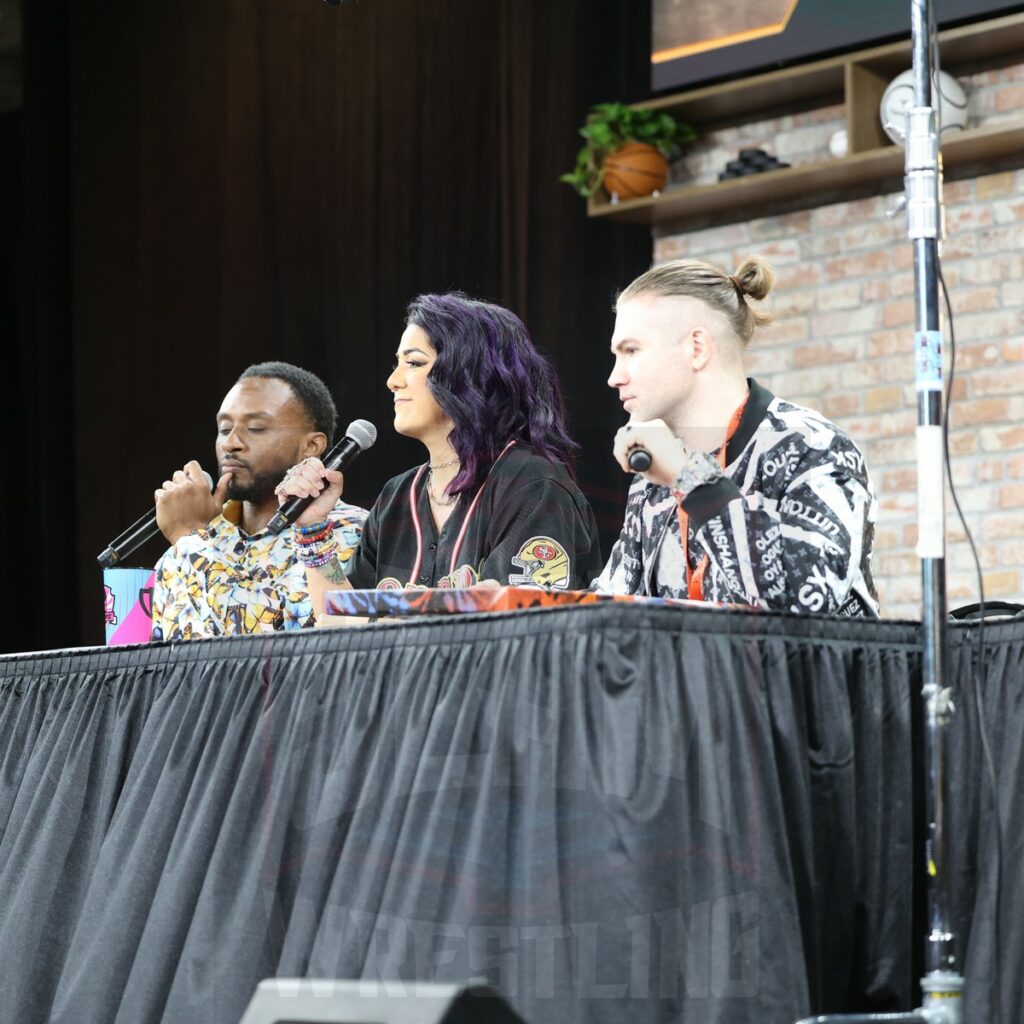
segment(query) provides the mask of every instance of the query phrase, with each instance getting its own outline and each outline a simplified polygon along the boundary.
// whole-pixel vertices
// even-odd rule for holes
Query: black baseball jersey
[[[347,580],[357,589],[394,589],[471,586],[481,579],[493,579],[504,585],[533,585],[565,590],[585,589],[602,567],[595,517],[589,504],[563,465],[550,462],[519,442],[500,455],[477,494],[463,494],[440,533],[434,528],[427,491],[427,466],[421,466],[389,480],[370,513]]]
[[[859,616],[878,615],[878,605],[870,567],[876,503],[863,456],[851,439],[819,413],[780,399],[751,379],[749,398],[735,434],[726,446],[725,477],[694,489],[681,503],[688,517],[688,545],[691,571],[708,558],[702,591],[704,600],[769,608]],[[631,485],[622,532],[594,589],[608,593],[688,597],[675,497],[666,489],[637,476]]]

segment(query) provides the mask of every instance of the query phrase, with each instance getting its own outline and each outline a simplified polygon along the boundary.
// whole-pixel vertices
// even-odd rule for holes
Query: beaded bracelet
[[[296,527],[295,531],[301,538],[311,538],[325,535],[332,531],[335,527],[335,521],[331,519],[326,520],[310,524],[304,527]]]
[[[314,547],[332,539],[332,531],[325,531],[325,532],[305,537],[295,537],[294,544],[297,549],[305,547]]]
[[[305,566],[315,568],[325,565],[337,558],[338,544],[332,535],[336,524],[334,520],[328,519],[302,527],[298,527],[295,532],[294,545],[297,558]]]
[[[296,543],[295,550],[298,560],[307,566],[316,567],[323,565],[331,561],[336,557],[339,545],[330,533],[321,538],[300,543]]]
[[[328,545],[314,549],[312,545],[296,548],[297,559],[307,568],[319,568],[336,560],[339,547],[338,543],[332,540]]]

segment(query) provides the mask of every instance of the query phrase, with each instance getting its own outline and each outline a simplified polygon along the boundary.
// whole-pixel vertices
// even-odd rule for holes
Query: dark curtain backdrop
[[[6,651],[102,641],[101,590],[95,554],[148,506],[159,480],[191,457],[212,463],[214,414],[225,391],[248,363],[284,358],[321,373],[335,392],[342,425],[359,416],[377,422],[382,440],[350,475],[349,498],[369,505],[385,479],[419,459],[421,448],[392,434],[385,382],[407,301],[418,292],[458,288],[508,305],[522,315],[562,376],[575,437],[584,445],[579,473],[597,511],[607,549],[620,517],[626,483],[610,460],[610,441],[622,415],[606,381],[613,293],[650,262],[647,231],[587,223],[582,202],[556,178],[571,166],[586,109],[602,99],[643,99],[648,80],[649,4],[595,4],[579,0],[366,0],[334,9],[316,0],[60,1],[27,5],[26,105],[2,137],[19,151],[16,167],[22,217],[3,245],[20,273],[14,317],[17,393],[5,405],[5,434],[23,505],[4,507],[5,536],[31,550],[32,573],[8,592]],[[134,562],[152,565],[162,546],[154,541]]]

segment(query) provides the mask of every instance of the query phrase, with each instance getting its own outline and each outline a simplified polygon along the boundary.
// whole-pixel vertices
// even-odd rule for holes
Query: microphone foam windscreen
[[[364,451],[373,445],[377,438],[377,429],[372,423],[364,419],[359,419],[350,423],[346,430],[346,435],[352,438],[359,446],[360,450]]]

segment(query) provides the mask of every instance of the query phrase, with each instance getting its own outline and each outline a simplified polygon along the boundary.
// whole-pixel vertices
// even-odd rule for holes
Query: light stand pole
[[[917,401],[918,553],[921,565],[922,591],[922,697],[924,704],[925,809],[927,820],[925,857],[928,918],[922,1007],[914,1012],[891,1014],[833,1014],[804,1019],[799,1024],[868,1024],[884,1020],[909,1024],[961,1024],[963,979],[958,969],[952,923],[952,882],[949,851],[947,736],[953,708],[948,677],[946,618],[942,343],[940,322],[938,249],[942,228],[938,109],[933,83],[937,76],[932,59],[935,42],[929,0],[911,0],[914,106],[908,111],[905,138],[905,200],[909,235],[914,251],[915,299],[915,377]]]
[[[912,26],[914,105],[907,114],[906,183],[908,231],[914,250],[915,300],[915,373],[918,409],[917,446],[919,554],[922,580],[922,694],[925,714],[924,725],[927,902],[929,921],[925,952],[924,1005],[928,1008],[930,995],[935,997],[946,1013],[937,1019],[956,1024],[961,1020],[963,977],[959,974],[952,923],[951,841],[948,817],[948,733],[953,708],[948,674],[945,579],[945,534],[943,440],[943,379],[939,292],[939,241],[942,233],[941,172],[937,102],[933,85],[938,72],[932,65],[934,40],[929,0],[912,0]]]

